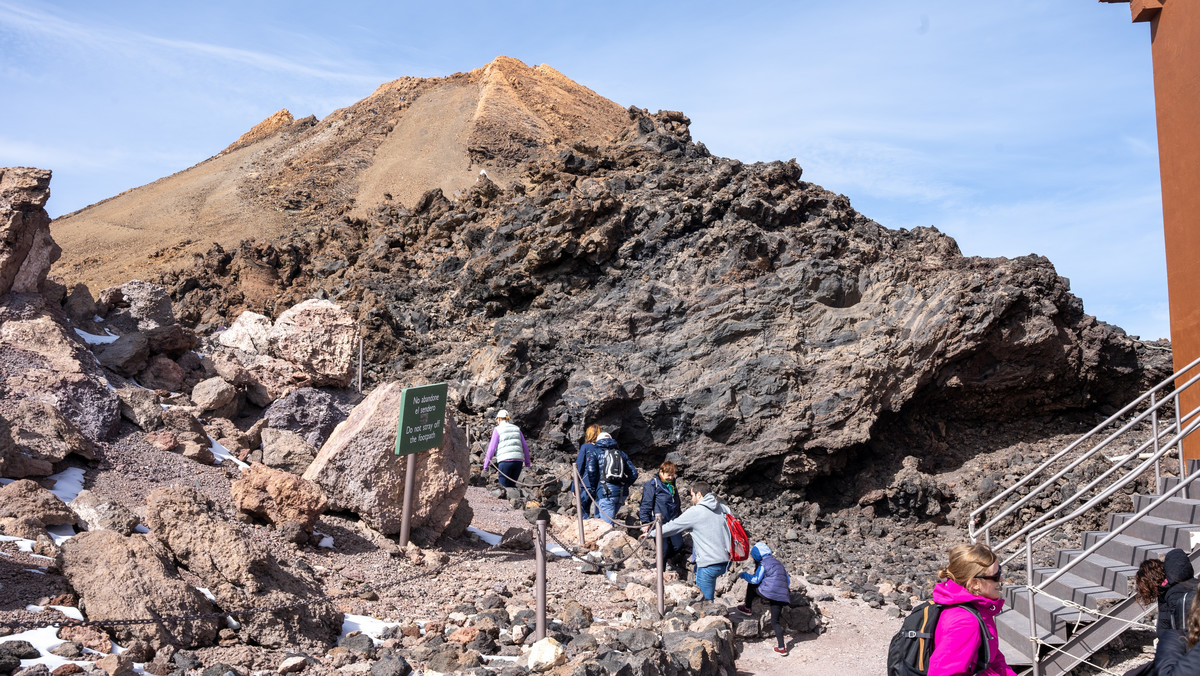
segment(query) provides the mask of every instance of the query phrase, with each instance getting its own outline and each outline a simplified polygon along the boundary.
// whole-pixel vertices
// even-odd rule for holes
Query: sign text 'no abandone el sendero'
[[[443,441],[444,425],[448,387],[446,383],[404,388],[401,397],[401,403],[395,449],[395,455],[402,456],[439,447]]]

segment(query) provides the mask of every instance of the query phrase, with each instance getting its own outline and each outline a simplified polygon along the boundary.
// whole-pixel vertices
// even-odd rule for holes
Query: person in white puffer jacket
[[[486,474],[489,465],[494,457],[499,471],[499,485],[506,488],[515,487],[523,467],[527,467],[531,465],[528,445],[519,427],[511,422],[507,410],[501,409],[497,414],[497,422],[483,464],[483,470]]]

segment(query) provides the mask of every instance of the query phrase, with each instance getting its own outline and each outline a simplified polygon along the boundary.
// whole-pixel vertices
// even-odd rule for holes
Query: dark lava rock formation
[[[190,268],[163,276],[181,318],[201,327],[229,324],[245,308],[271,313],[313,296],[335,300],[358,318],[366,342],[366,380],[449,381],[461,413],[484,424],[497,408],[507,408],[542,453],[574,454],[586,425],[598,421],[645,468],[668,456],[684,465],[687,476],[811,493],[816,478],[841,472],[878,436],[899,425],[932,443],[897,451],[883,461],[899,471],[901,455],[936,453],[947,428],[1114,407],[1169,373],[1169,352],[1146,349],[1119,329],[1090,317],[1045,257],[964,258],[953,239],[932,228],[893,231],[854,211],[847,198],[804,181],[795,161],[752,164],[716,157],[691,139],[685,115],[629,108],[629,128],[604,147],[584,145],[522,165],[523,179],[503,189],[484,176],[453,200],[433,189],[409,208],[385,199],[365,218],[353,216],[344,190],[312,188],[323,215],[300,218],[292,233],[274,241],[247,241],[230,252],[216,245]]]

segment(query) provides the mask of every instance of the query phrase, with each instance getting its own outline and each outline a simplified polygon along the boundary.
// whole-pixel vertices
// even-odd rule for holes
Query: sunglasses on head
[[[998,567],[997,573],[994,575],[977,575],[973,577],[977,579],[989,580],[997,583],[1001,582],[1002,578],[1002,570]]]

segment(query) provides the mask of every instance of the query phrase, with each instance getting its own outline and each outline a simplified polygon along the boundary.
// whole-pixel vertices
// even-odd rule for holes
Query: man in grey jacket
[[[714,600],[716,579],[727,571],[730,563],[731,536],[724,516],[731,511],[718,501],[710,486],[706,482],[698,481],[691,485],[692,505],[678,517],[663,525],[663,536],[668,537],[690,531],[696,565],[696,583],[706,600]]]

